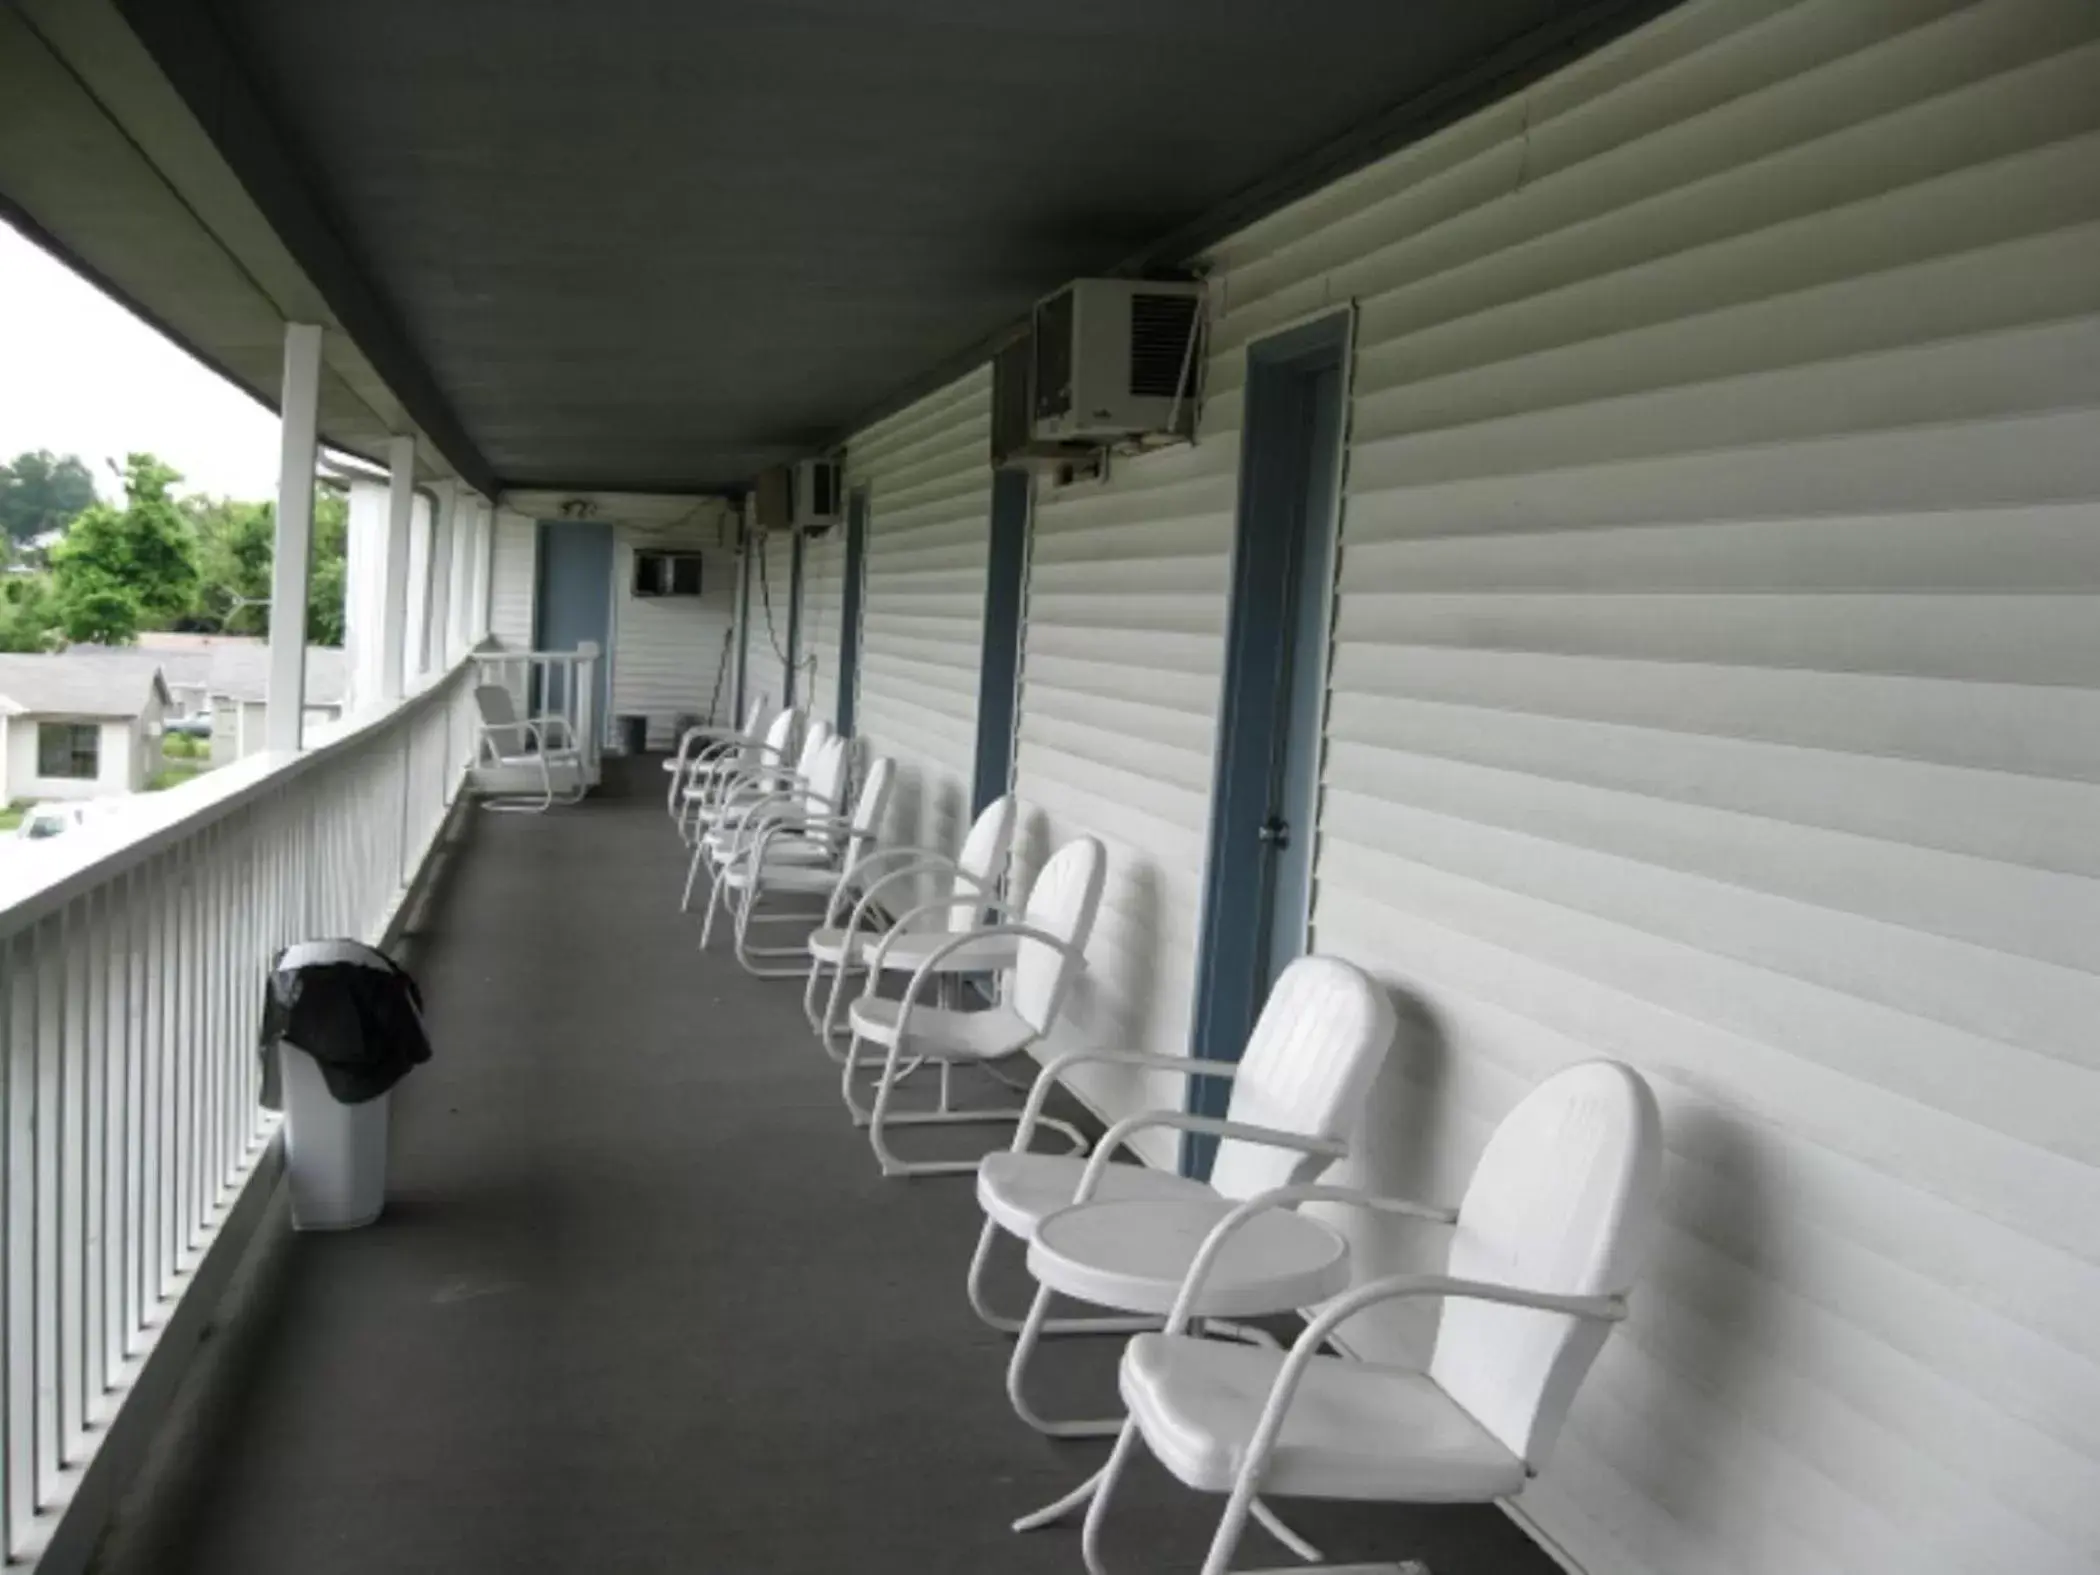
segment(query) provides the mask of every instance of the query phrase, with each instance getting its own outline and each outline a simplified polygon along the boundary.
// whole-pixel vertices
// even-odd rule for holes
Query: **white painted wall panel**
[[[731,655],[729,640],[734,625],[737,563],[734,548],[721,546],[725,534],[713,507],[675,525],[640,527],[624,523],[615,524],[612,707],[615,716],[639,714],[647,718],[650,749],[675,748],[675,724],[680,715],[706,719],[712,705],[727,722],[733,700],[724,666]],[[635,552],[647,549],[702,553],[702,594],[698,597],[638,597],[633,594]]]
[[[1083,830],[1110,843],[1111,885],[1071,1037],[1176,1052],[1185,1045],[1225,607],[1244,346],[1261,334],[1352,298],[1360,312],[1318,854],[1314,944],[1359,959],[1413,1003],[1402,1051],[1371,1101],[1356,1178],[1393,1191],[1454,1197],[1494,1121],[1543,1075],[1596,1054],[1641,1066],[1663,1098],[1670,1146],[1665,1234],[1628,1326],[1614,1336],[1524,1514],[1591,1572],[2067,1571],[2100,1565],[2100,1363],[2100,946],[2100,179],[2100,11],[2080,0],[1696,0],[1609,50],[1240,234],[1212,255],[1216,316],[1200,445],[1121,466],[1109,485],[1038,498],[1022,697],[1023,866]],[[1426,1309],[1358,1324],[1352,1341],[1374,1355],[1417,1350]],[[1428,1265],[1431,1238],[1362,1234],[1365,1272]],[[1179,1095],[1178,1088],[1096,1078],[1081,1091],[1111,1114]]]
[[[869,488],[870,519],[856,722],[868,755],[892,754],[899,766],[889,828],[894,839],[952,848],[958,845],[969,822],[991,498],[988,440],[990,373],[986,366],[849,439],[847,485]]]
[[[522,651],[532,649],[536,590],[538,530],[533,518],[513,510],[499,508],[496,513],[489,621],[490,633],[506,648]]]
[[[845,579],[845,528],[842,524],[825,535],[805,543],[802,619],[802,677],[799,684],[812,715],[836,724]]]

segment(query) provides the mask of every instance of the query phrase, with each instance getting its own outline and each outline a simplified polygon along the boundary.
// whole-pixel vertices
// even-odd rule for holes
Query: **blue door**
[[[601,734],[609,725],[613,529],[603,522],[559,521],[540,524],[534,645],[541,651],[570,651],[589,641],[598,645],[596,714]],[[561,709],[569,697],[557,692],[533,696],[534,709]],[[557,685],[564,680],[558,671],[549,681]]]

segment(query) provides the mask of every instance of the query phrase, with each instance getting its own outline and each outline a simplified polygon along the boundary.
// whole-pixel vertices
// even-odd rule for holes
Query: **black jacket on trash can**
[[[276,1050],[286,1042],[313,1057],[332,1096],[342,1104],[358,1104],[379,1097],[432,1053],[422,1021],[420,992],[408,972],[378,950],[352,940],[295,943],[279,954],[266,986],[260,1049],[264,1060],[262,1102],[269,1109],[282,1109],[281,1077]]]

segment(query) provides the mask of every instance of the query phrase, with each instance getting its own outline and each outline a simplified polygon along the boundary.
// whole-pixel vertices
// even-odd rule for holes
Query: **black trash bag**
[[[295,943],[279,954],[266,985],[260,1049],[263,1059],[262,1105],[270,1110],[283,1108],[277,1046],[288,1042],[313,1057],[332,1096],[341,1104],[358,1104],[377,1098],[432,1054],[423,1024],[421,995],[409,973],[380,951],[352,940]]]

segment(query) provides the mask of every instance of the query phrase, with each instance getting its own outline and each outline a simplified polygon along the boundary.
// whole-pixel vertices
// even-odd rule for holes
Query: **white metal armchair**
[[[1257,1495],[1434,1503],[1485,1502],[1515,1497],[1544,1464],[1581,1385],[1642,1266],[1655,1231],[1662,1151],[1660,1119],[1652,1092],[1636,1072],[1601,1060],[1565,1068],[1534,1089],[1492,1134],[1456,1213],[1336,1188],[1289,1187],[1244,1203],[1213,1230],[1192,1263],[1164,1333],[1140,1335],[1126,1347],[1118,1376],[1129,1414],[1088,1511],[1083,1547],[1090,1575],[1105,1575],[1099,1545],[1107,1507],[1138,1438],[1185,1485],[1228,1498],[1202,1574],[1225,1575]],[[1287,1353],[1196,1339],[1187,1330],[1208,1276],[1236,1236],[1272,1210],[1318,1199],[1452,1225],[1446,1273],[1388,1276],[1351,1289],[1315,1316]],[[1442,1299],[1433,1354],[1420,1370],[1323,1355],[1323,1347],[1350,1319],[1373,1306],[1406,1296]],[[1405,1567],[1354,1565],[1352,1575]]]
[[[1020,1331],[1009,1362],[1008,1391],[1017,1415],[1039,1430],[1057,1436],[1108,1436],[1117,1431],[1119,1420],[1052,1421],[1039,1414],[1026,1395],[1027,1366],[1041,1335],[1122,1333],[1158,1327],[1194,1245],[1164,1246],[1140,1286],[1116,1289],[1090,1277],[1041,1284],[1024,1321],[989,1306],[983,1276],[1001,1230],[1032,1243],[1044,1218],[1077,1205],[1113,1205],[1139,1200],[1181,1200],[1199,1205],[1196,1220],[1220,1218],[1237,1202],[1276,1187],[1309,1181],[1348,1152],[1348,1136],[1393,1039],[1396,1021],[1387,993],[1353,965],[1329,956],[1297,958],[1278,976],[1238,1063],[1106,1051],[1081,1051],[1058,1057],[1039,1074],[1011,1150],[986,1155],[978,1167],[977,1197],[986,1217],[969,1269],[967,1291],[978,1316],[995,1328]],[[1089,1160],[1027,1151],[1046,1098],[1068,1071],[1091,1062],[1231,1081],[1231,1101],[1223,1119],[1165,1107],[1135,1114],[1113,1124]],[[1138,1133],[1162,1128],[1220,1138],[1208,1182],[1147,1167],[1109,1163],[1118,1149]],[[1115,1308],[1120,1316],[1048,1319],[1053,1290]],[[1168,1236],[1186,1230],[1185,1212],[1172,1223]],[[1256,1309],[1284,1313],[1297,1303]]]
[[[880,832],[897,770],[893,758],[877,757],[866,772],[849,814],[811,815],[806,808],[765,813],[743,825],[741,844],[728,855],[718,883],[735,913],[735,948],[740,964],[757,977],[793,977],[806,950],[803,945],[759,946],[751,938],[755,926],[788,924],[804,927],[827,910],[810,906],[812,898],[836,902]],[[799,908],[767,908],[768,899],[803,899]],[[843,759],[849,750],[845,742],[834,738],[830,747]]]
[[[673,822],[682,826],[685,788],[712,781],[756,760],[758,748],[765,743],[766,697],[762,694],[753,700],[741,729],[702,725],[687,728],[680,736],[674,754],[662,764],[668,776],[666,810]]]
[[[928,847],[895,845],[866,853],[839,883],[820,926],[811,932],[805,944],[810,960],[804,995],[804,1009],[826,1050],[837,1058],[838,1019],[846,978],[863,972],[883,933],[873,927],[886,908],[904,910],[884,954],[885,967],[894,972],[916,972],[935,948],[954,936],[978,928],[997,895],[1006,870],[1017,806],[1011,793],[995,800],[978,815],[955,856]],[[943,959],[943,970],[956,974],[1000,971],[1011,964],[1017,937],[989,937],[980,948],[949,952]],[[931,884],[940,888],[938,897],[913,904],[908,897]],[[830,984],[821,1014],[816,996],[828,973]]]
[[[806,727],[792,767],[786,764],[785,746],[764,745],[759,761],[734,774],[686,789],[690,815],[684,831],[690,846],[688,874],[681,899],[681,911],[689,911],[695,886],[704,871],[711,881],[723,855],[734,840],[739,823],[757,808],[782,796],[807,790],[809,779],[833,733],[829,724],[819,720]],[[786,731],[791,736],[798,716],[788,712]],[[833,812],[836,806],[818,812]]]
[[[789,834],[767,838],[767,855],[777,864],[823,865],[835,861],[839,843],[829,832],[829,823],[845,816],[851,757],[850,744],[832,735],[827,727],[812,727],[815,746],[805,754],[801,770],[769,793],[745,794],[726,806],[721,821],[695,841],[692,858],[709,873],[710,886],[701,941],[704,950],[709,944],[717,915],[734,902],[728,877],[733,868],[754,854],[760,835],[768,829]],[[831,876],[827,876],[823,890],[829,891]]]
[[[767,785],[788,773],[795,758],[794,750],[801,714],[786,708],[775,715],[755,741],[718,742],[701,750],[689,771],[673,775],[669,792],[673,795],[674,822],[683,841],[693,841],[716,821],[723,806],[734,794],[764,791]],[[811,745],[807,736],[801,740],[805,752]]]
[[[589,789],[589,769],[569,719],[557,713],[519,718],[510,690],[501,684],[480,684],[473,690],[479,725],[471,777],[485,809],[541,813],[555,805],[579,803]]]
[[[874,992],[886,966],[885,946],[913,931],[895,927],[869,954],[867,987],[847,1013],[852,1037],[842,1064],[841,1094],[856,1123],[865,1125],[884,1176],[970,1173],[976,1160],[905,1161],[892,1152],[887,1135],[892,1128],[931,1125],[1003,1124],[1022,1120],[1022,1108],[957,1109],[951,1105],[950,1084],[954,1065],[988,1065],[1024,1052],[1051,1030],[1080,968],[1101,897],[1106,855],[1100,841],[1086,836],[1063,846],[1043,865],[1022,912],[993,907],[1008,918],[954,935],[936,945],[912,974],[900,999],[879,998]],[[968,1011],[930,1005],[926,998],[948,957],[1004,936],[1019,942],[998,1001],[986,1010]],[[907,1069],[924,1059],[940,1067],[939,1105],[934,1111],[899,1112],[892,1109],[896,1087]],[[873,1106],[863,1109],[854,1097],[854,1080],[867,1044],[882,1049]],[[1059,1131],[1079,1153],[1086,1140],[1071,1124],[1038,1115],[1035,1125]]]

